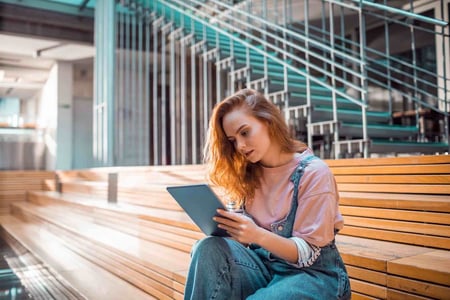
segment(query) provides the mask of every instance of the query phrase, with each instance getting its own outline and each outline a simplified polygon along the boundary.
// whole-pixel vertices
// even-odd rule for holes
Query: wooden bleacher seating
[[[186,184],[206,181],[204,165],[189,166],[164,166],[105,168],[59,172],[58,177],[62,185],[62,193],[51,191],[29,191],[27,201],[15,201],[11,207],[11,215],[1,218],[0,223],[7,232],[19,241],[24,240],[33,248],[26,233],[28,226],[42,228],[59,243],[90,263],[112,273],[134,286],[158,299],[181,299],[190,258],[189,253],[193,243],[204,236],[164,189],[169,185]],[[450,156],[415,156],[391,158],[330,160],[326,161],[335,175],[340,191],[340,206],[346,225],[335,239],[348,269],[352,285],[353,299],[447,299],[450,291]],[[118,174],[118,204],[107,204],[108,176],[111,172]],[[47,189],[53,185],[47,183]]]
[[[47,186],[55,179],[54,172],[40,171],[0,171],[0,215],[9,214],[10,204],[16,201],[24,201],[26,198],[26,191],[31,190],[47,190],[52,187]]]

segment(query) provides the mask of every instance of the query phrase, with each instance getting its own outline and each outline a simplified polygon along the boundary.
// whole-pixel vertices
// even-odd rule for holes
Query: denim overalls
[[[321,249],[320,255],[311,267],[299,268],[275,257],[265,249],[253,244],[247,247],[231,239],[211,236],[200,241],[193,247],[191,264],[185,290],[185,299],[206,300],[212,299],[235,300],[245,299],[258,300],[324,299],[350,299],[350,286],[347,273],[340,255],[333,241]],[[294,193],[291,208],[286,218],[271,225],[271,231],[287,238],[292,237],[292,231],[298,204],[298,192],[300,180],[307,165],[316,156],[309,156],[302,160],[290,178],[294,185]]]

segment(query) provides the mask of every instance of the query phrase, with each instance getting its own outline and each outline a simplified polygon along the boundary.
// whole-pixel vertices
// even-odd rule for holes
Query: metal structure
[[[190,0],[131,1],[123,0],[116,5],[116,27],[117,34],[115,70],[115,118],[113,135],[115,140],[113,165],[182,164],[195,164],[201,162],[203,144],[210,113],[215,103],[239,88],[248,87],[259,90],[282,109],[294,135],[306,142],[321,157],[369,156],[373,154],[448,152],[449,116],[449,64],[448,0],[436,1],[386,1],[382,4],[363,0],[242,1]]]

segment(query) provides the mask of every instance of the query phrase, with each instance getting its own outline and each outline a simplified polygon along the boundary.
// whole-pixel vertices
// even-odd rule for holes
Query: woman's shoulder
[[[312,152],[308,153],[303,152],[301,160],[307,161],[307,171],[308,171],[315,174],[323,174],[321,175],[331,174],[331,171],[328,165],[324,160],[319,157],[314,155]]]

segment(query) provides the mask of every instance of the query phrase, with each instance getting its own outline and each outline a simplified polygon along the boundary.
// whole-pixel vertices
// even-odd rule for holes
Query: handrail
[[[225,7],[230,11],[243,15],[248,18],[254,19],[275,29],[280,30],[283,34],[287,33],[291,36],[300,38],[303,42],[307,42],[310,44],[320,44],[320,48],[323,49],[328,50],[330,54],[336,53],[340,58],[355,62],[359,65],[364,67],[373,72],[377,71],[367,65],[367,61],[362,61],[350,55],[346,55],[346,51],[336,51],[336,47],[330,47],[326,44],[317,42],[314,40],[298,34],[293,31],[289,32],[286,28],[270,22],[264,19],[260,18],[241,10],[238,11],[236,7],[226,5],[216,0],[209,0],[218,5]],[[398,14],[405,17],[412,18],[435,25],[444,26],[449,24],[443,21],[437,20],[417,14],[412,13],[399,9],[390,7],[387,11]],[[292,43],[280,40],[277,36],[268,34],[277,41],[283,42],[295,49],[299,49],[315,57],[320,59],[321,56],[302,47],[296,46],[292,46]],[[397,59],[394,57],[390,57],[391,60],[396,61],[405,66],[427,74],[432,75],[428,70],[416,66]],[[326,0],[326,1],[358,11],[360,8],[355,6],[345,5],[340,1],[330,0]],[[362,92],[362,87],[356,87],[352,84],[350,84],[343,79],[334,77],[340,82],[345,82],[345,85],[353,88],[358,91]],[[418,78],[418,81],[425,83],[427,86],[434,87],[438,90],[446,89],[436,84],[436,86]],[[350,71],[345,66],[339,65],[339,68],[348,73],[355,75],[354,70]],[[448,112],[443,111],[437,107],[430,107],[437,112],[448,116]],[[364,5],[370,5],[373,3],[362,0],[354,0],[354,2],[362,3]],[[410,78],[414,78],[400,69],[396,68],[395,71],[398,73],[405,74]],[[373,49],[366,48],[366,51],[380,55],[381,53]],[[333,63],[336,67],[336,62],[323,58],[323,62],[330,64]],[[381,9],[383,9],[389,6],[383,5],[371,5]],[[419,99],[414,98],[413,100],[423,105],[426,103]],[[438,102],[445,101],[434,95],[433,98],[436,98]],[[331,74],[322,69],[322,73],[330,76]],[[354,42],[342,38],[341,40],[355,44]],[[366,57],[370,61],[374,62],[376,60]],[[248,34],[244,34],[248,37],[253,38]],[[438,78],[443,78],[443,76],[437,75]],[[428,30],[420,28],[423,32]],[[415,86],[408,85],[411,89]],[[361,77],[360,73],[355,77]],[[424,94],[431,96],[428,92]],[[399,23],[403,25],[402,21],[397,23]],[[256,28],[250,25],[249,27]],[[386,55],[382,54],[383,58]],[[389,20],[396,22],[396,20]],[[352,59],[347,59],[349,57]]]
[[[360,3],[364,6],[368,6],[376,8],[385,11],[387,11],[404,16],[405,17],[412,18],[425,22],[435,25],[442,26],[447,26],[448,22],[443,21],[412,13],[404,10],[389,6],[373,2],[369,2],[364,0],[351,0],[356,3]],[[338,4],[340,4],[340,2],[335,0],[325,0],[331,2]]]
[[[419,67],[421,66],[416,66],[399,59],[392,55],[389,59],[397,63],[407,67],[414,68],[420,71],[429,75],[436,76],[440,78],[444,79],[444,76],[440,75],[438,75],[426,69]],[[366,50],[367,51],[374,54],[384,57],[385,53],[378,51],[378,50],[367,47]],[[334,37],[342,42],[348,43],[353,45],[354,46],[359,46],[359,44],[354,42],[354,41],[347,39],[340,39],[339,35]],[[324,34],[329,34],[329,32],[322,30],[322,29],[312,25],[309,25],[311,31],[311,28],[319,33]],[[355,54],[356,53],[352,52],[350,48],[346,49],[345,47],[342,51]],[[429,30],[421,28],[423,32],[424,31],[427,32],[434,33],[434,31]],[[337,44],[336,47],[341,47],[341,46]],[[395,22],[395,20],[390,20],[391,22]],[[403,24],[405,23],[397,22],[396,23]],[[371,59],[370,56],[369,59]]]
[[[246,47],[254,50],[264,56],[297,73],[304,76],[310,76],[304,72],[277,58],[266,53],[268,48],[281,53],[286,51],[261,39],[250,34],[246,31],[232,26],[226,21],[230,17],[230,13],[225,14],[221,10],[209,6],[201,1],[192,0],[191,2],[201,7],[206,7],[222,16],[226,16],[225,20],[210,15],[181,1],[169,1],[176,3],[186,9],[190,9],[200,16],[189,15],[189,18],[193,18],[197,21],[221,34],[241,43]],[[342,49],[334,47],[330,47],[325,43],[314,40],[299,34],[294,31],[270,22],[250,14],[242,10],[238,10],[233,6],[228,5],[216,0],[211,0],[211,2],[226,8],[230,11],[270,26],[273,31],[279,31],[292,37],[321,49],[332,52],[338,57],[348,63],[356,63],[360,66],[364,66],[368,71],[381,75],[379,71],[368,65],[368,61],[381,66],[384,66],[376,60],[369,57],[367,61],[363,62],[359,59],[352,56],[348,49]],[[334,64],[336,67],[336,62],[292,42],[284,40],[281,37],[270,32],[266,32],[267,36],[296,50],[306,52],[311,56],[315,57],[327,64]],[[309,77],[312,81],[329,89],[339,95],[361,106],[366,105],[335,88],[313,77]],[[290,53],[285,53],[287,57],[321,73],[327,76],[336,76],[329,72],[312,64],[305,60],[295,56]],[[266,50],[262,50],[247,42],[235,37],[223,28],[229,28],[235,32],[239,33],[249,39],[265,46]],[[396,62],[408,68],[414,68],[418,71],[425,74],[431,74],[428,70],[418,67],[406,62],[399,60],[394,57],[388,57],[391,61]],[[336,77],[335,79],[344,85],[362,93],[367,93],[363,88],[348,81],[344,78]],[[448,113],[413,96],[412,100],[447,116]],[[445,22],[434,22],[434,20],[417,14],[407,13],[403,13],[408,17],[414,17],[423,21],[441,25]],[[338,64],[338,68],[347,74],[350,74],[358,78],[362,75],[347,67],[343,64]],[[259,29],[251,24],[243,21],[235,17],[232,21],[237,22],[241,25],[251,29]],[[185,11],[163,0],[159,2],[170,7],[185,16]],[[421,82],[426,85],[442,91],[442,87],[436,84],[434,85],[419,78],[415,82]],[[395,68],[394,71],[399,74],[403,74],[409,78],[414,78],[402,69]],[[437,99],[438,102],[443,101],[438,96],[432,95],[425,91],[420,94]],[[385,57],[385,54],[373,49],[365,49],[370,52]],[[204,20],[209,18],[215,20],[216,25],[211,25]],[[376,80],[369,78],[369,81],[376,83],[381,86],[387,86]],[[331,3],[342,5],[342,3],[334,0],[325,0]],[[344,6],[359,11],[359,7],[346,5]],[[353,41],[345,39],[339,39],[345,42],[355,44]],[[402,82],[407,88],[416,88],[413,86]],[[395,9],[388,10],[396,13],[403,10]],[[390,80],[399,83],[394,77]],[[438,79],[443,77],[438,75]],[[364,5],[367,2],[362,1]]]
[[[423,74],[433,76],[439,79],[445,79],[442,75],[438,75],[428,70],[399,59],[394,56],[390,56],[389,60],[407,68],[414,69]],[[385,75],[370,65],[375,64],[384,67],[384,65],[380,63],[375,59],[367,56],[367,70],[376,73],[381,76]],[[415,80],[429,87],[434,88],[438,91],[445,91],[445,87],[439,86],[438,84],[434,84],[419,77],[420,78],[415,78]],[[409,73],[400,68],[396,68],[391,65],[390,69],[394,72],[402,75],[413,80],[414,77]],[[446,115],[449,114],[441,110],[437,107],[434,107],[427,103],[419,99],[413,99],[422,105],[426,106],[439,113]],[[374,49],[367,47],[365,51],[378,55],[382,58],[385,58],[385,54]],[[415,87],[397,78],[391,78],[392,81],[402,84],[406,87],[411,88]],[[336,38],[340,41],[348,43],[356,46],[360,46],[353,41],[346,39],[341,39],[337,36]],[[439,101],[444,101],[443,99],[439,99],[436,95],[433,95],[425,91],[421,91],[422,94],[429,96]],[[324,31],[319,28],[310,25],[310,28],[322,34],[329,34],[329,32]],[[380,86],[385,87],[386,84],[369,77],[369,82],[376,82]],[[351,49],[342,49],[342,50],[356,55],[357,53],[351,51]],[[393,89],[405,96],[411,96],[397,89]],[[336,47],[340,47],[338,44]],[[446,79],[449,82],[450,79]]]
[[[324,49],[329,51],[329,53],[333,53],[338,56],[354,62],[360,64],[361,61],[353,57],[349,56],[344,53],[340,53],[333,48],[311,39],[303,35],[301,35],[286,28],[270,22],[264,19],[248,13],[242,10],[238,10],[233,6],[231,6],[224,4],[220,1],[214,0],[209,1],[225,7],[231,11],[244,15],[245,17],[250,18],[276,29],[282,33],[287,33],[291,36],[315,46],[320,47]]]
[[[396,67],[390,66],[390,70],[395,73],[399,74],[424,85],[430,88],[436,89],[438,91],[444,91],[444,95],[446,95],[446,84],[450,79],[447,79],[445,75],[437,74],[407,61],[401,60],[393,56],[385,56],[387,54],[366,46],[365,52],[380,56],[380,59],[387,59],[392,62],[401,66]],[[343,38],[337,34],[334,38],[339,40],[341,42],[341,46],[338,44],[335,46],[345,53],[352,55],[357,55],[359,54],[353,51],[350,46],[347,50],[343,45],[344,43],[359,47],[359,44],[351,40]],[[421,74],[433,76],[437,79],[435,83],[430,82],[406,72],[402,67],[409,69],[413,69],[421,73]],[[378,70],[373,68],[373,64],[386,67],[375,59],[368,56],[366,56],[366,66],[367,70],[381,75]],[[395,18],[388,18],[389,22],[393,22],[402,25],[407,25],[428,33],[436,34],[435,31],[400,21]],[[421,95],[433,98],[438,103],[445,103],[447,99],[439,98],[439,94],[431,94],[421,89],[420,91]],[[407,95],[399,89],[390,87],[386,84],[372,78],[368,78],[369,81],[375,83],[381,87],[386,87],[391,90],[395,90],[403,95]],[[321,34],[329,35],[329,32],[315,26],[309,25],[310,36],[314,36],[311,31]],[[396,82],[410,89],[417,89],[417,87],[402,81],[401,83],[395,78],[390,78],[389,80]],[[430,106],[431,109],[448,117],[449,113],[444,110],[440,109],[441,105],[436,107]],[[419,104],[428,106],[429,104],[414,96],[408,95],[412,101],[417,101]],[[382,18],[386,20],[385,16],[370,12],[364,12],[367,14]],[[444,84],[439,84],[439,80],[443,80]],[[297,29],[294,27],[289,27],[294,31]],[[340,5],[340,2],[332,2]],[[320,39],[319,38],[316,34],[316,39]],[[442,35],[443,37],[449,35]]]
[[[368,105],[353,98],[337,89],[314,77],[294,67],[282,60],[276,57],[268,55],[266,51],[259,48],[241,39],[218,27],[212,25],[203,19],[194,15],[189,16],[199,22],[232,39],[256,51],[262,55],[271,59],[293,71],[298,73],[304,76],[308,76],[312,81],[329,89],[335,93],[360,106],[365,107]],[[322,69],[289,53],[288,52],[289,57],[297,60],[306,65],[329,75],[331,74]],[[240,31],[245,35],[272,49],[281,50],[273,45],[268,44],[264,41],[253,36],[243,31]],[[169,3],[164,0],[159,0],[157,1],[169,7],[184,14],[184,11],[179,7]],[[181,0],[173,0],[181,6],[191,9],[193,8]],[[360,88],[346,81],[346,85],[351,86],[363,93],[367,92]],[[194,11],[198,12],[206,17],[210,17],[207,13],[194,9]],[[226,26],[231,28],[236,32],[236,28],[225,22]],[[196,2],[203,7],[205,5],[202,3],[194,0],[190,2]],[[355,72],[355,76],[359,76],[361,75]],[[323,46],[316,41],[317,45]],[[293,47],[297,46],[291,43]],[[280,41],[282,39],[277,37]],[[330,60],[328,63],[332,63]]]

